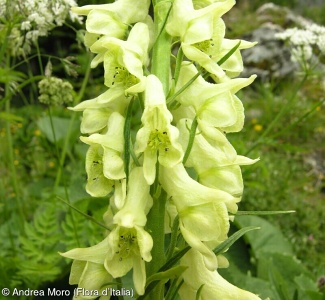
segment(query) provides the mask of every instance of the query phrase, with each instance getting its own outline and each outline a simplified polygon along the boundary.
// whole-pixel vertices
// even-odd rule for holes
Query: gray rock
[[[272,3],[268,3],[261,6],[256,12],[258,20],[262,25],[258,28],[250,33],[243,36],[243,39],[253,42],[257,40],[258,44],[254,47],[246,50],[242,52],[243,59],[245,66],[242,76],[248,76],[252,74],[257,74],[262,81],[273,79],[278,79],[293,76],[299,68],[298,63],[291,61],[291,55],[290,48],[286,46],[284,42],[275,38],[275,34],[283,31],[289,27],[305,27],[312,23],[311,21],[296,14],[288,8],[276,5]]]
[[[298,65],[290,60],[291,55],[289,48],[285,46],[283,42],[274,37],[275,34],[284,30],[280,26],[270,23],[265,23],[260,27],[242,38],[249,41],[256,41],[259,43],[254,47],[246,50],[242,52],[243,60],[245,63],[245,67],[242,76],[249,76],[252,74],[257,74],[259,78],[263,81],[273,78],[282,78],[290,76],[298,69]]]

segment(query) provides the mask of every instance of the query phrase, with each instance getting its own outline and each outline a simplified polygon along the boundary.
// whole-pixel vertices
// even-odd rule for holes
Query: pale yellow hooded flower
[[[204,264],[204,258],[201,253],[192,248],[181,260],[181,265],[188,267],[182,275],[184,282],[179,291],[179,294],[182,300],[197,300],[196,295],[200,287],[203,286],[200,295],[199,300],[209,300],[213,299],[218,300],[261,300],[257,295],[241,289],[233,285],[227,281],[219,274],[217,270],[212,271],[207,269]]]

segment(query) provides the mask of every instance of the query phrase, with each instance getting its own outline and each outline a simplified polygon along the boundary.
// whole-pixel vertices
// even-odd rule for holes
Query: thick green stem
[[[156,39],[152,52],[151,71],[152,74],[156,75],[163,85],[165,96],[168,95],[169,90],[170,74],[171,42],[171,38],[167,33],[165,29],[166,22],[171,9],[172,4],[170,1],[162,0],[157,0],[152,2],[154,3],[154,16]],[[166,201],[166,193],[160,189],[158,178],[159,176],[159,162],[157,165],[157,174],[155,183],[151,188],[151,194],[153,197],[153,206],[148,214],[147,229],[151,234],[153,241],[152,258],[151,262],[147,264],[147,275],[149,276],[157,272],[161,266],[165,264],[164,231],[165,205]],[[161,286],[155,288],[150,294],[149,299],[162,300],[163,298],[163,290]]]
[[[164,237],[165,234],[164,229],[165,205],[166,201],[166,194],[162,189],[159,196],[160,197],[153,197],[154,203],[148,215],[147,227],[153,239],[153,248],[151,252],[152,256],[152,260],[147,266],[147,275],[149,276],[156,273],[159,269],[159,268],[163,266],[165,262]],[[159,298],[155,298],[156,300],[161,299]]]
[[[165,29],[166,22],[172,5],[170,1],[159,0],[154,1],[154,14],[155,30],[157,38],[153,47],[153,50],[151,66],[151,72],[158,77],[162,84],[166,95],[168,94],[169,86],[171,47],[171,38],[168,34]],[[147,271],[148,275],[155,273],[163,264],[165,259],[164,250],[164,219],[166,195],[163,191],[158,197],[156,192],[159,190],[158,183],[158,178],[156,178],[156,183],[151,190],[152,190],[154,201],[153,207],[148,215],[147,227],[151,234],[154,242],[152,253],[152,260],[148,265]],[[159,172],[158,163],[157,165],[157,175]]]
[[[157,76],[161,82],[164,89],[165,95],[167,95],[169,90],[170,72],[171,43],[171,36],[166,32],[165,27],[166,23],[172,4],[170,1],[161,0],[155,1],[154,13],[155,30],[157,37],[153,49],[151,69],[151,73]]]

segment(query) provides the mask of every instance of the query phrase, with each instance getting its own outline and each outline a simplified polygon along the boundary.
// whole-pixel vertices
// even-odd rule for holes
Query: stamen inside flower
[[[149,136],[148,147],[153,150],[159,150],[168,151],[171,143],[170,142],[167,131],[163,131],[156,129],[152,131],[151,132]]]
[[[138,83],[139,83],[140,80],[135,76],[128,71],[125,67],[121,66],[116,66],[113,72],[112,71],[113,74],[111,84],[112,87],[117,85],[120,84],[126,89]]]
[[[210,48],[214,46],[214,42],[213,39],[208,39],[210,40],[207,40],[193,44],[194,48],[195,47],[203,52],[208,52]]]
[[[193,46],[197,48],[197,49],[210,56],[211,57],[215,51],[214,50],[215,43],[213,39],[208,39],[210,40],[207,40],[193,44]]]
[[[103,150],[101,146],[99,145],[93,145],[89,150],[89,172],[88,176],[90,176],[90,178],[94,180],[98,180],[100,176],[103,176],[103,160],[102,162],[103,154]],[[95,175],[93,176],[90,175]]]
[[[119,261],[121,261],[124,259],[128,258],[130,254],[135,253],[139,253],[139,248],[137,238],[137,233],[135,229],[133,228],[127,228],[121,227],[119,234],[119,238],[118,245],[119,250],[115,253],[119,256]]]

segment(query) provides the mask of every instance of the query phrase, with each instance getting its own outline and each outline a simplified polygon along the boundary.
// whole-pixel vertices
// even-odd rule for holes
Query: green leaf
[[[280,297],[281,300],[290,300],[294,298],[292,297],[291,296],[290,298],[288,289],[290,288],[289,286],[282,275],[276,268],[271,265],[270,265],[268,269],[270,281],[273,286],[275,287],[277,292]],[[293,297],[296,293],[296,290],[294,288],[292,295]]]
[[[0,83],[11,83],[17,81],[15,82],[20,82],[27,78],[26,74],[6,68],[0,68]]]
[[[325,300],[325,295],[323,292],[323,294],[319,292],[311,291],[306,291],[306,293],[308,296],[310,300]]]
[[[318,291],[318,288],[316,282],[309,277],[304,274],[300,274],[300,275],[295,277],[294,280],[295,283],[299,286],[301,290],[308,291],[306,290],[314,291]]]
[[[53,134],[50,117],[46,116],[41,118],[37,121],[37,125],[42,132],[50,142],[54,143],[55,142],[62,142],[67,134],[69,126],[70,126],[70,118],[52,117],[53,126],[54,130],[54,134]],[[73,125],[75,133],[79,135],[79,125],[77,121],[75,121]]]
[[[231,49],[230,50],[230,51],[220,59],[217,63],[219,66],[221,65],[230,58],[239,47],[241,43],[241,41],[240,41]]]
[[[198,124],[198,122],[196,116],[195,117],[193,120],[190,131],[188,144],[183,158],[183,164],[185,165],[186,162],[190,154],[194,141],[195,135],[196,135],[196,131]]]
[[[163,272],[169,269],[181,259],[191,248],[188,246],[178,252],[159,269],[158,272]],[[139,297],[138,300],[145,299],[146,295],[147,295],[156,287],[159,282],[158,281],[154,281],[149,284],[148,285],[145,291],[145,295]]]
[[[243,227],[252,226],[258,226],[262,229],[259,231],[250,232],[245,235],[246,240],[250,243],[254,255],[258,258],[262,252],[273,252],[284,253],[288,254],[293,255],[292,247],[288,240],[284,237],[281,231],[269,222],[259,217],[255,216],[246,216],[244,217],[236,218],[235,223],[239,228]]]
[[[20,255],[18,263],[19,267],[17,274],[26,284],[30,289],[37,288],[42,283],[55,280],[62,272],[64,260],[57,253],[60,249],[60,242],[61,236],[59,230],[58,212],[57,207],[53,204],[47,203],[43,203],[42,206],[39,206],[34,215],[33,219],[30,223],[25,222],[25,235],[20,237],[19,239],[21,243],[20,248]]]
[[[271,215],[284,214],[295,213],[295,211],[294,210],[291,210],[287,211],[237,211],[236,214],[233,215],[237,216],[241,216],[256,215],[256,216],[261,215]]]
[[[191,249],[190,246],[188,246],[178,252],[168,261],[159,269],[160,272],[163,271],[167,270],[173,266],[175,264]]]
[[[179,234],[179,216],[177,215],[174,220],[172,228],[170,241],[167,253],[166,254],[166,260],[169,260],[172,256],[176,247],[178,234]]]
[[[22,122],[24,119],[21,117],[11,113],[4,112],[0,112],[0,119],[1,119],[11,122]]]
[[[124,162],[125,169],[126,179],[128,182],[129,174],[130,154],[130,150],[131,146],[130,147],[131,139],[131,127],[132,111],[134,100],[135,99],[131,98],[128,106],[127,111],[124,128],[124,134],[123,132],[124,138],[124,142],[125,140],[124,147]]]
[[[250,231],[260,229],[260,227],[259,227],[249,226],[251,227],[246,227],[239,230],[232,235],[226,240],[219,245],[219,246],[214,249],[214,253],[217,255],[223,253],[228,250],[233,243],[234,243],[241,237],[246,233]]]
[[[177,296],[177,294],[179,290],[184,283],[184,282],[183,278],[182,280],[173,280],[167,294],[165,298],[165,300],[173,300],[178,299]]]
[[[300,285],[301,279],[299,280],[297,285],[297,277],[303,276],[306,285],[310,286],[310,283],[313,279],[313,274],[308,271],[304,266],[297,258],[290,254],[275,253],[269,252],[262,252],[259,256],[258,260],[257,271],[258,277],[264,279],[269,280],[276,289],[281,299],[286,299],[290,300],[294,298],[296,291],[298,291],[299,299],[306,299],[306,297],[300,297],[304,294],[304,288]]]
[[[187,268],[186,266],[176,266],[178,267],[174,267],[168,270],[163,272],[159,272],[150,276],[147,280],[146,286],[148,286],[151,282],[156,281],[163,281],[167,282],[171,278],[180,276]]]
[[[166,100],[167,105],[168,103],[168,108],[171,109],[177,109],[171,106],[176,105],[174,104],[174,100],[184,91],[201,75],[201,69],[199,69],[198,73],[195,75],[184,85],[174,94]]]

